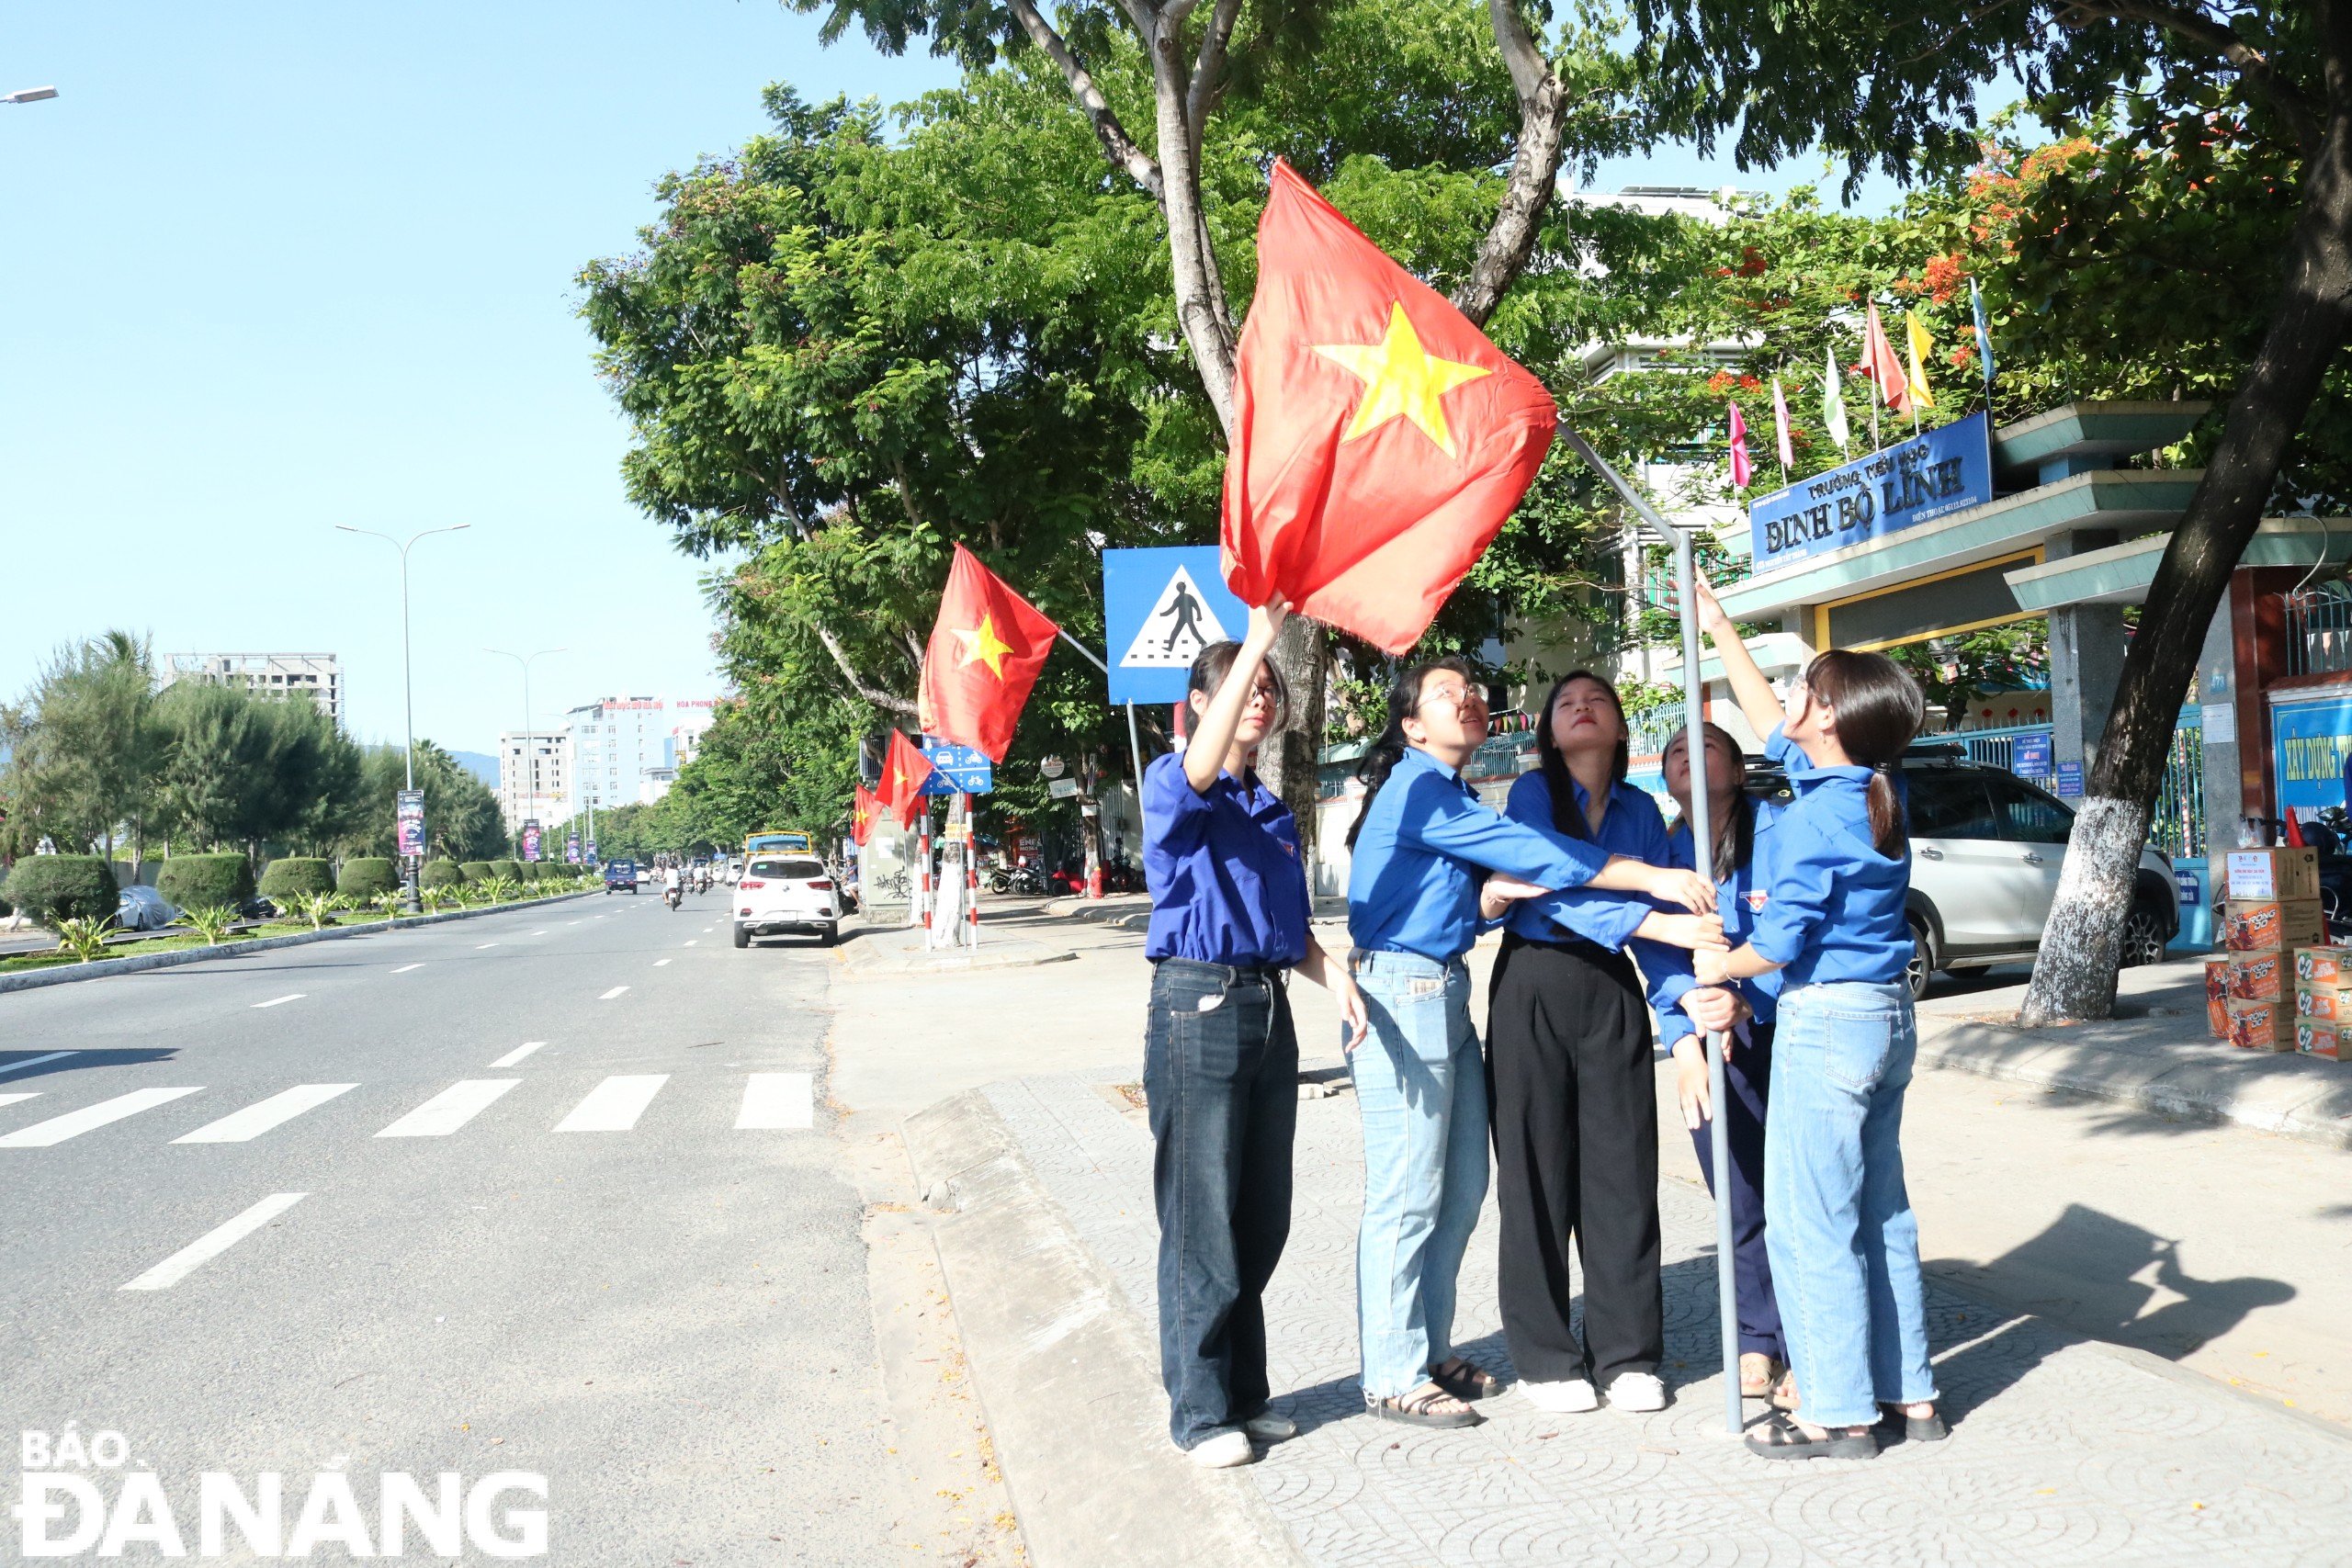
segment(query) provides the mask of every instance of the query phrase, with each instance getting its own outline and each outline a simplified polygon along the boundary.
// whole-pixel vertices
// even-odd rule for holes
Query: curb
[[[413,917],[399,917],[361,926],[331,929],[126,957],[0,976],[0,994],[147,971],[397,929],[407,929],[533,908],[589,896],[589,889],[546,897]]]
[[[1054,1202],[982,1090],[968,1090],[907,1118],[901,1129],[983,1412],[1032,1561],[1040,1567],[1221,1568],[1242,1562],[1305,1568],[1306,1559],[1250,1480],[1237,1471],[1209,1472],[1193,1467],[1168,1440],[1160,1401],[1127,1395],[1159,1387],[1157,1350],[1126,1306],[1119,1286]]]
[[[2352,1066],[2335,1069],[2342,1077],[2314,1073],[2307,1059],[2292,1054],[2252,1053],[2223,1045],[2172,1042],[2157,1051],[2128,1052],[2077,1037],[2068,1029],[2029,1030],[1962,1020],[1940,1024],[1920,1020],[1918,1062],[1924,1066],[1964,1071],[1986,1077],[2118,1101],[2156,1113],[2205,1122],[2232,1123],[2330,1147],[2352,1148]]]
[[[1118,895],[1102,900],[1065,897],[1047,901],[1043,909],[1048,916],[1105,925],[1123,931],[1139,931],[1148,929],[1152,910],[1148,896]],[[1139,897],[1144,900],[1139,904],[1133,901]]]

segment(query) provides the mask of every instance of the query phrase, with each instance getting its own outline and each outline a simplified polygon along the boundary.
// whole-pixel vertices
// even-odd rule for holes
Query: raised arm
[[[1205,795],[1224,768],[1244,714],[1255,690],[1256,677],[1290,611],[1286,601],[1278,594],[1266,604],[1251,610],[1240,651],[1200,716],[1183,757],[1183,772],[1195,795]]]
[[[1695,582],[1701,625],[1715,646],[1734,694],[1747,722],[1758,737],[1768,737],[1786,720],[1783,706],[1702,575]]]

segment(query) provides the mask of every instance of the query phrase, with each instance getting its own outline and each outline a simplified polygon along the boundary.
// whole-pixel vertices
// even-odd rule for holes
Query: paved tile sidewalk
[[[1301,1103],[1293,1239],[1268,1301],[1277,1401],[1305,1429],[1247,1472],[1310,1560],[1322,1564],[1908,1564],[1991,1568],[2033,1565],[2318,1564],[2352,1562],[2352,1441],[2209,1382],[1931,1287],[1930,1318],[1939,1378],[1958,1429],[1946,1444],[1894,1446],[1874,1461],[1771,1465],[1722,1436],[1711,1211],[1702,1192],[1670,1180],[1662,1191],[1670,1409],[1656,1415],[1548,1416],[1510,1394],[1485,1405],[1489,1424],[1467,1432],[1428,1433],[1375,1423],[1363,1415],[1356,1374],[1352,1248],[1362,1169],[1356,1108],[1347,1095]],[[1149,1138],[1093,1084],[1058,1076],[999,1082],[984,1091],[1048,1190],[1148,1327],[1155,1309]],[[1495,1308],[1493,1206],[1490,1202],[1464,1273],[1459,1342],[1478,1361],[1507,1369]],[[1131,1393],[1157,1404],[1160,1390],[1148,1384]]]

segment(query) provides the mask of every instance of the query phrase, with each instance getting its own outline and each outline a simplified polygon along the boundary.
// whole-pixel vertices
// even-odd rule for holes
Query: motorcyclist
[[[684,884],[682,874],[677,865],[672,863],[664,866],[662,873],[665,900],[673,911],[683,904]]]

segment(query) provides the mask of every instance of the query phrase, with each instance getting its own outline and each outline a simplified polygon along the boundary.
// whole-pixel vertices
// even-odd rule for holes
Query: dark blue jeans
[[[1773,1025],[1751,1025],[1752,1041],[1743,1043],[1735,1039],[1725,1064],[1727,1103],[1719,1113],[1724,1114],[1732,1168],[1731,1202],[1734,1224],[1736,1288],[1740,1352],[1761,1352],[1785,1364],[1788,1356],[1775,1295],[1765,1231],[1764,1168]],[[1710,1192],[1716,1192],[1712,1124],[1704,1122],[1690,1136]]]
[[[1158,1290],[1163,1380],[1170,1403],[1170,1434],[1185,1450],[1262,1412],[1270,1396],[1262,1296],[1288,1237],[1299,1055],[1281,973],[1167,959],[1155,967],[1148,1015],[1145,1082],[1155,1144],[1154,1189],[1160,1232]]]

